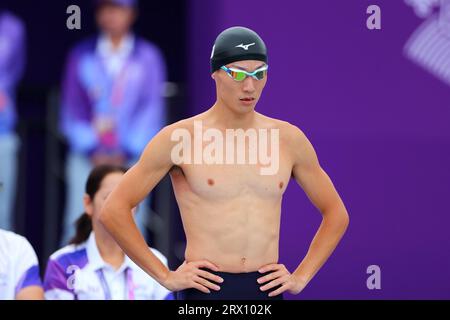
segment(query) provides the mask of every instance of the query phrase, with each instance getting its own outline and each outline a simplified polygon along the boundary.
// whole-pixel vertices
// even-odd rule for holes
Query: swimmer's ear
[[[86,214],[91,217],[93,216],[93,203],[89,195],[88,194],[84,194],[83,199],[84,209]]]

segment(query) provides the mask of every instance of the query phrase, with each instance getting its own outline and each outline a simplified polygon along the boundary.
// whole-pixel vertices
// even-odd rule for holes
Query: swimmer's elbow
[[[110,213],[106,204],[104,204],[100,212],[99,216],[99,220],[102,225],[107,228],[108,225],[110,221],[111,217]]]
[[[114,194],[111,194],[107,199],[104,204],[100,212],[99,216],[99,220],[102,225],[108,230],[114,229],[115,228],[119,228],[130,213],[132,211],[126,202],[122,199],[118,197],[114,197]]]
[[[107,229],[109,229],[109,228],[113,222],[113,218],[115,215],[114,210],[114,206],[111,199],[109,197],[104,204],[100,212],[99,216],[99,220],[102,225]]]
[[[327,220],[331,224],[333,225],[333,229],[334,229],[339,233],[344,233],[347,229],[349,225],[350,219],[349,220],[349,215],[344,205],[342,203],[339,205],[324,211],[323,218]]]
[[[348,212],[344,206],[343,206],[336,212],[339,213],[335,216],[337,216],[336,223],[339,230],[343,233],[347,230],[350,221]]]
[[[341,224],[342,223],[344,233],[346,231],[349,225],[350,219],[349,220],[349,215],[346,209],[344,209],[343,215],[341,219],[342,220]]]

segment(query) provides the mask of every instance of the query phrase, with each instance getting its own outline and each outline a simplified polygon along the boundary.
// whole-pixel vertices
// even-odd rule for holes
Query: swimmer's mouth
[[[248,102],[253,101],[256,99],[252,97],[248,97],[246,98],[240,98],[241,101],[245,101]]]

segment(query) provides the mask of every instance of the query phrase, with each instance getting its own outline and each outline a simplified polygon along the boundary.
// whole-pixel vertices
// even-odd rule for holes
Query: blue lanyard
[[[102,269],[97,269],[96,272],[101,284],[104,293],[105,299],[106,300],[112,300],[112,296],[111,293],[110,288],[107,282]],[[128,289],[129,284],[128,284],[130,268],[127,268],[124,273],[125,283],[125,299],[130,299],[130,293]]]

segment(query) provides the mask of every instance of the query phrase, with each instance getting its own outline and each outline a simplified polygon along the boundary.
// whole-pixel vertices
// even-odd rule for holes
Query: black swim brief
[[[278,286],[266,291],[261,291],[260,288],[263,284],[258,284],[257,279],[267,274],[257,272],[243,273],[236,273],[218,272],[209,270],[205,270],[220,277],[224,280],[222,283],[216,283],[222,288],[218,291],[210,289],[210,293],[204,293],[194,288],[185,289],[176,293],[177,300],[283,300],[283,295],[281,294],[274,297],[269,297],[268,294],[280,287]]]

